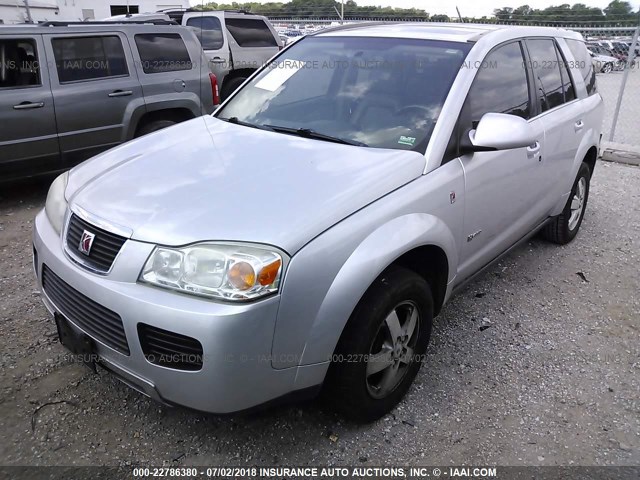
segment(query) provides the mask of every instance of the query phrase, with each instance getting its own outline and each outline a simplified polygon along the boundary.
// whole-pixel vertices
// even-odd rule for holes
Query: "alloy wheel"
[[[581,177],[578,182],[576,190],[571,202],[570,211],[570,215],[568,224],[569,230],[574,230],[578,223],[584,209],[584,204],[586,192],[586,181],[585,177]]]
[[[405,301],[394,307],[381,324],[372,344],[367,358],[366,379],[367,389],[370,395],[375,398],[383,398],[387,396],[400,384],[413,360],[415,345],[419,337],[420,323],[420,315],[417,307],[412,301]]]

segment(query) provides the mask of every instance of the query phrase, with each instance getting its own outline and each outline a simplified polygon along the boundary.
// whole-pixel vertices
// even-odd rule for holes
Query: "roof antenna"
[[[460,22],[460,23],[464,23],[464,21],[461,15],[459,8],[456,5],[456,11],[457,11]]]

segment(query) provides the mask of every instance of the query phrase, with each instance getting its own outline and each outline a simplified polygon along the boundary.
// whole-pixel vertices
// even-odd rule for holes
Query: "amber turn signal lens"
[[[276,279],[282,263],[280,259],[279,259],[264,267],[260,272],[258,278],[259,283],[264,286],[271,285]]]
[[[230,269],[228,273],[228,279],[230,284],[238,290],[246,290],[254,286],[256,278],[255,272],[252,266],[246,262],[236,262]]]

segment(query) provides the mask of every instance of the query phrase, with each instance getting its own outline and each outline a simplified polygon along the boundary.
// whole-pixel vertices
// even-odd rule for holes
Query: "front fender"
[[[422,213],[411,213],[394,218],[376,228],[345,252],[343,246],[349,243],[349,237],[358,228],[334,228],[310,244],[291,260],[285,282],[274,341],[273,364],[274,368],[286,368],[297,364],[306,365],[329,361],[345,325],[360,299],[371,284],[388,266],[405,253],[422,246],[431,245],[441,248],[446,254],[449,265],[449,284],[455,275],[458,259],[454,236],[446,224],[434,215]],[[309,278],[309,272],[318,272],[318,278]]]

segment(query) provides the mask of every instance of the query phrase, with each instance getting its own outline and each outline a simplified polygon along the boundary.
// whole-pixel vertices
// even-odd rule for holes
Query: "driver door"
[[[462,110],[458,130],[461,135],[469,135],[469,129],[475,128],[484,114],[489,112],[510,114],[526,118],[538,141],[529,147],[465,154],[459,157],[464,169],[465,181],[465,210],[458,276],[462,280],[470,276],[515,243],[544,218],[545,214],[541,199],[544,181],[542,150],[544,139],[544,128],[542,122],[535,118],[536,106],[532,99],[531,83],[523,54],[523,46],[520,41],[512,41],[497,47],[488,54],[477,73]]]

